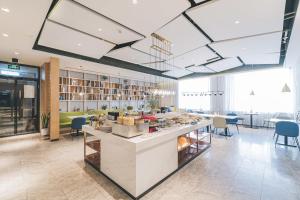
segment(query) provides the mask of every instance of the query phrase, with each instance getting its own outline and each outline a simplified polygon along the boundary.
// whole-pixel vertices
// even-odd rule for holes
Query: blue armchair
[[[72,119],[71,128],[71,135],[76,129],[76,133],[77,137],[79,135],[79,131],[82,130],[82,126],[86,124],[86,118],[80,117]]]
[[[239,118],[238,117],[234,119],[226,119],[226,123],[230,125],[235,125],[237,129],[238,134],[239,132],[238,123],[237,125]],[[228,113],[227,116],[237,116],[237,114],[235,113]]]
[[[288,143],[288,137],[292,137],[296,143],[299,150],[300,152],[300,147],[298,139],[299,133],[299,128],[298,124],[294,122],[284,121],[280,121],[276,123],[275,128],[275,134],[277,134],[276,140],[275,143],[275,147],[277,143],[278,145],[278,140],[279,136],[284,136],[285,138],[285,145],[288,146],[287,141]]]

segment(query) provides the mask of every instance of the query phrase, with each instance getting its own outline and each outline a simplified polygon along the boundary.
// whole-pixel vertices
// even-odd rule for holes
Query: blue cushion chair
[[[71,135],[76,129],[76,133],[77,137],[79,135],[79,131],[82,130],[82,126],[86,124],[86,118],[82,117],[80,117],[72,119],[71,128]]]
[[[300,152],[300,147],[298,139],[299,133],[299,128],[298,124],[294,122],[284,121],[280,121],[276,123],[275,128],[275,134],[277,134],[276,140],[275,143],[275,147],[277,143],[278,145],[278,140],[279,136],[284,136],[285,138],[285,145],[289,146],[288,145],[287,143],[288,141],[288,137],[294,138],[294,140],[296,143],[299,150]]]
[[[237,129],[238,134],[239,132],[238,123],[237,125],[239,118],[238,117],[234,119],[226,119],[226,123],[231,125],[235,125]],[[235,113],[228,113],[227,116],[237,116],[237,114]]]

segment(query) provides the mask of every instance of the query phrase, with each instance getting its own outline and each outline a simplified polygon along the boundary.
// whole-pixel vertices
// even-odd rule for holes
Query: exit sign
[[[8,67],[8,69],[19,70],[20,70],[20,66],[15,64],[9,64]]]

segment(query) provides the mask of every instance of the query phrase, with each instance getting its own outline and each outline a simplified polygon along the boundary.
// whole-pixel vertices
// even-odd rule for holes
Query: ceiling
[[[4,60],[13,57],[21,57],[23,61],[33,65],[38,65],[51,55],[58,55],[63,59],[67,57],[75,60],[80,59],[100,65],[106,64],[139,72],[168,77],[174,79],[204,74],[216,74],[226,70],[239,69],[249,65],[267,65],[282,64],[285,57],[289,37],[291,33],[295,13],[290,16],[289,12],[297,10],[296,4],[292,4],[290,0],[196,0],[96,0],[40,0],[38,6],[34,0],[29,0],[25,2],[16,0],[2,0],[0,4],[0,8],[10,8],[11,12],[7,13],[0,10],[0,22],[9,37],[0,36],[0,58]],[[157,34],[171,42],[171,55],[164,59],[152,53],[150,49],[152,45],[152,33]],[[292,17],[285,20],[285,16]]]

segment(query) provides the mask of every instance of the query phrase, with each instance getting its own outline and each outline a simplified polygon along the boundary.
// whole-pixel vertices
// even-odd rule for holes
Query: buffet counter
[[[171,127],[161,129],[154,133],[149,133],[131,138],[126,138],[110,133],[103,132],[87,125],[83,127],[85,148],[84,147],[85,161],[86,161],[114,182],[133,198],[136,199],[142,196],[182,166],[208,148],[210,144],[211,137],[209,133],[202,133],[198,129],[209,127],[213,121],[204,119],[193,125],[182,125],[176,124]],[[189,144],[188,148],[178,148],[179,136],[189,134]],[[188,151],[186,155],[190,156],[188,160],[184,155],[184,159],[180,158],[185,151]],[[203,141],[204,138],[208,138],[208,142]],[[191,141],[196,141],[192,145]],[[199,147],[204,145],[204,149]]]

